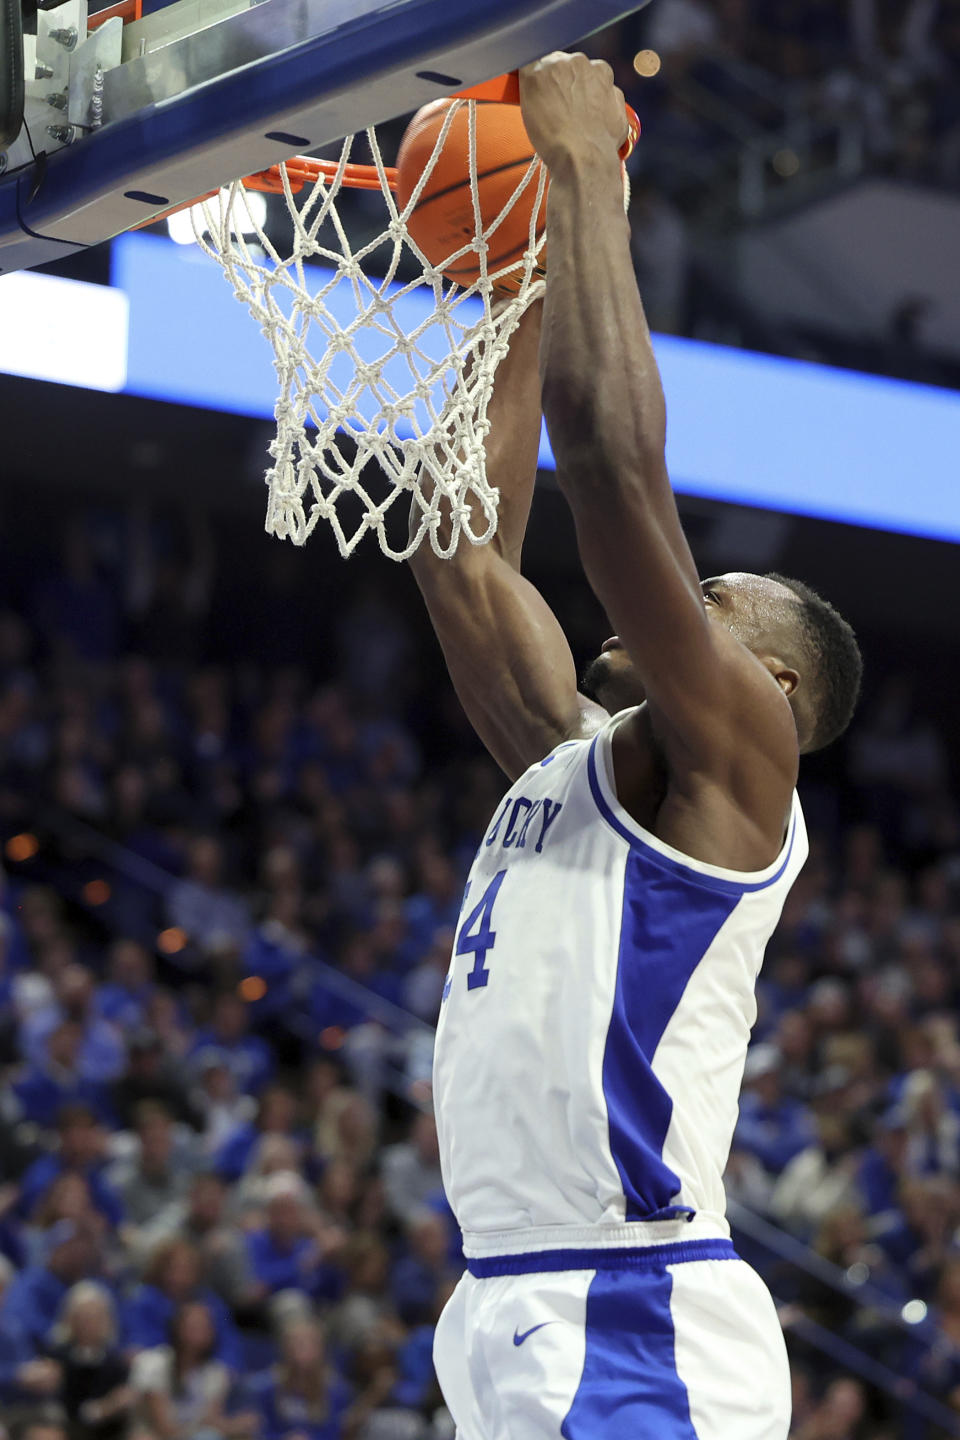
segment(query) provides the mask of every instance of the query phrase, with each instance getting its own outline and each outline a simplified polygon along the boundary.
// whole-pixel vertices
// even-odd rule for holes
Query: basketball
[[[470,175],[469,107],[461,102],[420,197],[408,220],[408,231],[430,263],[441,268],[445,277],[466,288],[480,278],[480,259],[475,249],[460,256],[449,266],[443,263],[475,238],[475,221]],[[478,193],[485,232],[496,221],[536,157],[517,105],[479,102],[476,108],[476,153]],[[514,291],[518,288],[523,256],[529,244],[531,219],[538,195],[539,175],[534,175],[489,239],[487,270],[490,275],[516,261],[515,267],[496,281],[498,290]],[[419,110],[404,134],[397,159],[399,207],[405,208],[431,159],[449,108],[459,102],[445,97]],[[537,239],[543,234],[546,220],[546,190],[536,220]],[[541,250],[538,271],[541,275],[546,256]]]

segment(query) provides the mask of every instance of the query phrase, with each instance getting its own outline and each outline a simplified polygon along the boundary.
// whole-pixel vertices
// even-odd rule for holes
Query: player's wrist
[[[623,208],[623,186],[621,162],[616,152],[588,137],[573,137],[557,148],[548,165],[551,183],[551,192],[588,192],[594,195],[609,194]]]

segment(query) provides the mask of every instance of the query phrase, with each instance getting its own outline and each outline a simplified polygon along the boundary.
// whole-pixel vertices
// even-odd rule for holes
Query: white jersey
[[[467,1257],[537,1247],[643,1243],[676,1228],[665,1221],[697,1218],[682,1233],[727,1235],[722,1177],[732,1139],[749,1036],[756,1017],[755,984],[766,945],[807,854],[806,831],[796,795],[783,851],[766,870],[745,874],[688,858],[638,825],[617,802],[610,744],[621,715],[612,718],[592,739],[563,743],[514,783],[491,821],[470,871],[439,1021],[434,1066],[434,1092],[445,1190],[462,1228]]]

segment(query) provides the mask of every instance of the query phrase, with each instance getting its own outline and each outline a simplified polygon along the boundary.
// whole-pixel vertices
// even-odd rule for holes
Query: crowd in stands
[[[442,1188],[429,1095],[429,1035],[439,1007],[464,873],[502,783],[450,706],[411,663],[415,626],[403,607],[357,588],[323,632],[323,656],[273,670],[268,656],[232,665],[203,650],[212,589],[231,558],[207,540],[182,561],[140,545],[135,586],[99,560],[82,514],[58,563],[6,591],[0,625],[0,819],[7,863],[0,912],[0,1432],[34,1440],[440,1440],[453,1434],[431,1367],[432,1328],[462,1268],[458,1234]],[[814,847],[768,952],[728,1180],[730,1197],[807,1245],[873,1297],[867,1307],[744,1243],[781,1302],[794,1359],[797,1440],[925,1440],[939,1434],[900,1403],[916,1388],[960,1412],[960,823],[945,736],[920,709],[910,678],[892,676],[870,697],[845,750],[842,788],[817,781],[804,790]],[[903,1388],[892,1398],[818,1352],[797,1320],[813,1321],[889,1366]],[[109,845],[91,869],[81,842],[93,834]]]
[[[672,138],[678,145],[710,151],[721,141],[716,109],[691,105],[691,93],[681,81],[686,77],[704,94],[760,129],[789,129],[796,116],[803,115],[808,136],[853,116],[862,123],[866,152],[887,171],[935,183],[953,183],[960,168],[960,103],[956,81],[960,72],[960,6],[956,0],[671,0],[652,6],[610,39],[609,49],[622,87],[650,114],[653,148]],[[637,41],[653,49],[663,62],[662,80],[639,85],[631,67]],[[670,187],[671,178],[666,168],[657,183]]]
[[[861,346],[855,355],[822,334],[795,337],[780,327],[774,335],[738,298],[728,259],[715,266],[710,261],[743,208],[746,170],[761,165],[748,189],[753,206],[807,205],[817,194],[831,193],[861,172],[954,191],[960,178],[960,0],[654,0],[653,5],[589,42],[613,67],[619,84],[640,115],[645,135],[630,164],[634,195],[631,212],[635,264],[652,328],[725,341],[939,383],[957,384],[955,370],[944,359],[918,355],[931,302],[908,293],[889,318],[890,336],[885,347]]]

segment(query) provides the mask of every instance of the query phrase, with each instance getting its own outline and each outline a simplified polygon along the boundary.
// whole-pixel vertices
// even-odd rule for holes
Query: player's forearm
[[[559,483],[574,506],[601,486],[648,490],[650,500],[673,503],[664,469],[665,409],[662,387],[633,270],[618,158],[598,148],[568,156],[552,170],[548,212],[549,272],[541,349],[544,412],[557,462]]]
[[[521,552],[534,492],[541,431],[541,387],[539,363],[543,302],[538,300],[525,312],[511,339],[507,354],[498,369],[488,412],[490,427],[485,449],[488,481],[500,491],[496,544],[500,553],[519,571]]]
[[[438,561],[429,544],[422,545],[411,561],[415,574],[435,565],[460,569],[483,562],[491,554],[502,555],[514,569],[520,569],[520,557],[535,485],[541,425],[539,356],[542,304],[539,300],[526,311],[510,341],[508,352],[498,367],[488,411],[490,426],[485,445],[487,481],[500,492],[497,530],[489,546],[478,550],[464,541],[449,561]],[[414,520],[419,520],[419,509],[413,509]],[[441,526],[441,539],[447,539]]]

